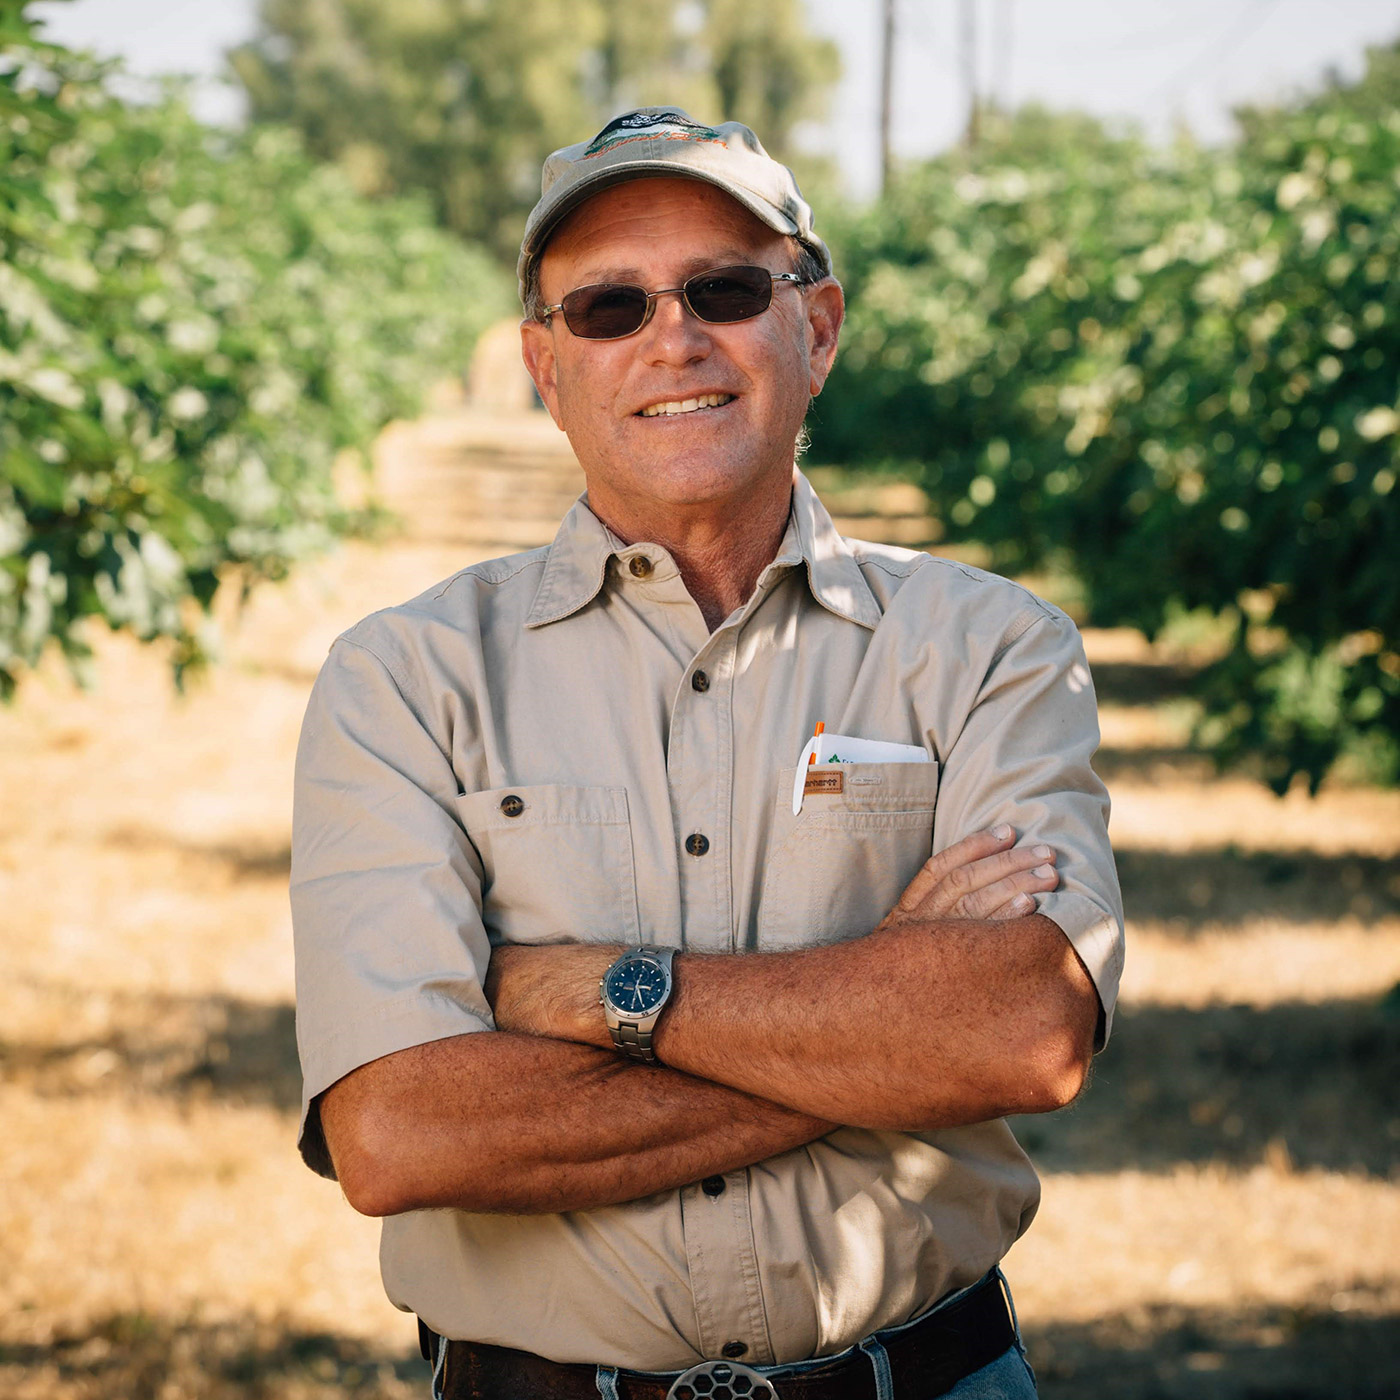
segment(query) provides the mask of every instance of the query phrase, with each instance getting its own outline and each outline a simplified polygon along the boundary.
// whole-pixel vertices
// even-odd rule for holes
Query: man
[[[313,692],[299,755],[293,869],[306,1161],[340,1181],[352,1206],[383,1218],[382,1269],[390,1298],[420,1316],[439,1396],[894,1398],[1034,1394],[995,1266],[1035,1213],[1038,1183],[1001,1117],[1068,1103],[1108,1030],[1121,962],[1121,912],[1105,830],[1107,798],[1089,766],[1098,731],[1078,634],[1064,616],[1010,582],[920,553],[842,540],[795,464],[795,441],[836,355],[843,296],[792,176],[737,122],[708,129],[665,107],[630,113],[549,159],[521,252],[524,361],[581,462],[589,488],[548,548],[470,567],[412,602],[370,617],[337,641]],[[834,735],[892,745],[880,761],[797,765],[820,721]]]

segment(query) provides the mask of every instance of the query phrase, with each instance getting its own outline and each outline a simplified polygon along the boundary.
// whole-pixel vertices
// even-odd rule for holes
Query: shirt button
[[[686,838],[684,845],[685,850],[690,854],[697,857],[702,856],[710,849],[710,843],[703,834],[695,833]]]
[[[721,1348],[722,1354],[727,1358],[736,1359],[746,1353],[748,1349],[747,1344],[741,1341],[734,1340],[725,1343]]]
[[[691,683],[693,690],[700,693],[704,693],[709,689],[710,681],[707,673],[702,670],[697,670],[692,674]]]
[[[629,570],[633,576],[642,579],[649,578],[653,571],[653,564],[649,557],[642,555],[632,556],[629,562]]]
[[[507,818],[517,818],[523,812],[525,804],[519,796],[511,794],[503,798],[499,804],[500,810]]]
[[[703,1192],[711,1198],[715,1198],[723,1194],[726,1188],[726,1184],[723,1176],[715,1175],[704,1179],[701,1184]]]

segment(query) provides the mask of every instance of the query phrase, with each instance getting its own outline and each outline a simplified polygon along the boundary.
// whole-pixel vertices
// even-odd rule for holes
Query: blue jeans
[[[994,1362],[966,1377],[946,1394],[946,1400],[1035,1400],[1037,1393],[1033,1374],[1020,1347],[1016,1344]]]

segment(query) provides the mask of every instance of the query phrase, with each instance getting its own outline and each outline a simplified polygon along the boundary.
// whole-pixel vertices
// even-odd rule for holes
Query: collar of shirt
[[[882,610],[863,576],[858,563],[805,476],[796,471],[788,524],[778,552],[760,578],[754,597],[761,597],[780,575],[805,562],[807,583],[816,602],[836,615],[874,630],[881,620]],[[534,628],[563,620],[586,606],[602,590],[609,561],[615,557],[626,560],[644,552],[657,565],[659,555],[665,562],[665,570],[658,568],[650,577],[669,578],[676,570],[666,551],[653,544],[624,545],[588,507],[586,495],[580,497],[563,521],[549,550],[547,563],[524,626]]]

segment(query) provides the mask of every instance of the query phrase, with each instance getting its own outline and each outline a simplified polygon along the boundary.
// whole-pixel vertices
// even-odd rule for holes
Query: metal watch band
[[[657,1058],[652,1047],[653,1029],[642,1030],[631,1024],[621,1024],[610,1028],[615,1048],[631,1059],[648,1063],[657,1063]]]
[[[658,1060],[653,1048],[653,1037],[656,1023],[665,1006],[665,1001],[640,1024],[620,1020],[613,1024],[613,1013],[609,1014],[608,1027],[615,1049],[631,1060],[642,1063],[657,1064]],[[638,946],[627,951],[618,961],[628,957],[641,956],[656,960],[665,967],[668,977],[672,976],[672,962],[675,949]]]

